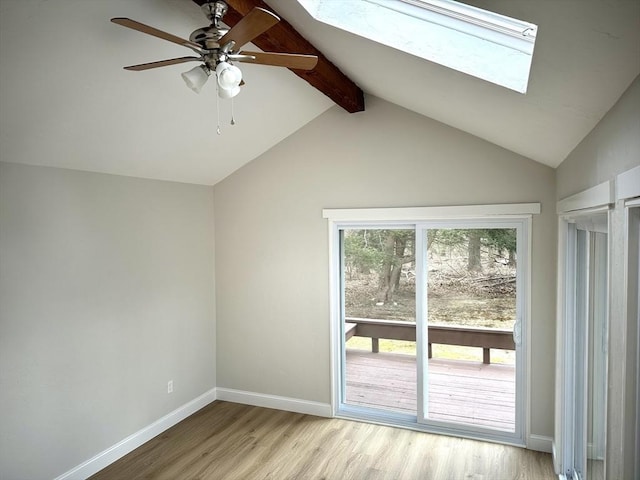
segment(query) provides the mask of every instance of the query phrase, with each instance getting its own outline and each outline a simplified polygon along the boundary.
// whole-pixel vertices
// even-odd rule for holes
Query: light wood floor
[[[551,455],[507,446],[449,437],[337,419],[331,419],[216,401],[93,476],[92,480],[116,479],[121,480],[147,479],[238,480],[462,480],[554,479]]]
[[[429,362],[429,419],[484,426],[505,431],[515,431],[515,369],[513,365],[487,364],[480,362],[439,359],[431,358]],[[360,350],[346,349],[346,399],[348,404],[388,409],[416,415],[417,403],[417,369],[415,356],[389,353],[373,353]]]

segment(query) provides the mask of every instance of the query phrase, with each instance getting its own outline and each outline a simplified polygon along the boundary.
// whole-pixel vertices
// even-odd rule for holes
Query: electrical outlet
[[[173,380],[169,380],[167,386],[167,391],[168,393],[172,393],[173,391]]]

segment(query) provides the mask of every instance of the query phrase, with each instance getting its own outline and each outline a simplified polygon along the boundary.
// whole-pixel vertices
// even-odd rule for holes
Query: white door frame
[[[634,459],[632,478],[640,477],[640,457],[637,453],[640,448],[640,378],[640,322],[640,197],[633,200],[627,201],[625,205],[625,255],[627,260],[625,268],[626,297],[626,314],[628,328],[635,326],[635,345],[630,350],[632,355],[635,348],[635,373],[634,377],[636,382],[635,389],[635,416],[634,441],[630,451]]]
[[[624,300],[623,317],[626,323],[627,353],[625,364],[628,371],[625,383],[625,390],[635,391],[634,395],[627,395],[624,417],[634,425],[625,432],[624,474],[630,478],[640,478],[640,456],[636,453],[640,448],[640,378],[640,317],[640,194],[640,165],[617,175],[616,180],[616,198],[619,207],[624,208],[624,271],[623,296]]]
[[[558,278],[556,356],[556,395],[555,436],[552,450],[555,470],[561,475],[576,476],[576,467],[582,471],[587,455],[587,439],[583,427],[586,423],[586,408],[583,404],[587,391],[586,375],[583,369],[587,353],[576,344],[584,344],[587,338],[586,332],[581,331],[577,323],[578,309],[589,305],[577,305],[578,299],[584,302],[589,302],[588,292],[580,297],[578,289],[586,286],[576,283],[576,272],[579,267],[577,255],[578,241],[578,229],[607,233],[607,273],[606,277],[607,289],[610,284],[610,241],[610,206],[614,203],[613,186],[611,182],[605,182],[558,202],[557,209],[559,214],[558,233]],[[604,225],[599,221],[604,215],[606,219]],[[607,320],[608,325],[608,308],[606,308]],[[578,447],[582,453],[576,454]],[[607,290],[606,299],[610,298]],[[581,369],[576,372],[576,366]],[[577,413],[582,417],[577,419]]]
[[[591,238],[593,232],[608,233],[591,223],[591,219],[606,216],[608,226],[609,222],[608,208],[562,216],[560,223],[560,237],[564,245],[561,249],[562,264],[559,268],[562,272],[558,299],[562,310],[558,327],[557,350],[557,400],[556,421],[557,432],[554,453],[557,472],[579,478],[579,473],[585,471],[588,457],[587,430],[587,388],[589,324],[582,321],[596,310],[605,316],[605,325],[608,325],[608,309],[606,303],[609,296],[610,273],[609,246],[611,236],[607,234],[606,247]],[[600,280],[604,274],[606,280],[606,289],[602,296],[596,298],[590,288],[594,268],[599,270],[597,276]],[[597,436],[595,447],[601,450],[605,439]],[[607,362],[605,357],[604,364],[598,366],[606,378]],[[606,398],[598,400],[600,408],[606,411]],[[598,339],[606,344],[606,331],[598,334]],[[603,255],[607,258],[605,266],[599,263],[598,254]],[[602,418],[603,426],[606,419]]]
[[[524,328],[522,332],[523,342],[523,359],[521,363],[524,372],[521,384],[522,391],[520,395],[522,403],[520,415],[524,418],[517,438],[483,430],[480,435],[468,429],[456,429],[449,426],[423,425],[418,423],[416,417],[403,414],[368,412],[364,409],[353,406],[345,406],[343,402],[343,381],[341,369],[344,359],[344,336],[342,317],[343,312],[341,287],[340,230],[349,227],[375,226],[382,227],[406,225],[417,225],[423,222],[432,222],[445,220],[490,221],[499,219],[526,222],[527,237],[522,244],[527,249],[521,253],[531,259],[531,227],[532,215],[540,213],[540,203],[525,204],[481,205],[438,207],[388,208],[356,209],[323,209],[323,217],[328,219],[329,236],[330,308],[332,410],[334,417],[363,419],[374,423],[389,424],[419,430],[464,437],[488,439],[503,443],[525,446],[530,432],[530,347],[530,322],[526,321],[530,316],[530,269],[526,271],[521,298],[525,301],[522,313]]]

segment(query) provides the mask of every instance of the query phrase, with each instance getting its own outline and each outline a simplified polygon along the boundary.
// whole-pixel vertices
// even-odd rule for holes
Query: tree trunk
[[[478,230],[469,230],[468,257],[468,263],[467,267],[468,271],[478,272],[482,271],[481,260],[481,232]]]
[[[395,249],[394,262],[393,268],[391,273],[392,297],[395,290],[399,288],[402,268],[406,246],[407,240],[404,236],[401,237],[395,237]],[[392,298],[388,300],[392,301]]]
[[[395,242],[395,238],[394,234],[390,232],[385,239],[384,244],[384,258],[379,277],[379,282],[378,291],[376,295],[376,303],[380,303],[384,304],[392,300],[393,294],[391,291],[392,283],[392,273],[394,265]]]
[[[431,249],[431,247],[434,242],[437,238],[438,234],[438,230],[436,229],[431,229],[433,230],[429,230],[427,237],[427,246],[426,250],[428,253]]]
[[[406,248],[407,240],[403,235],[390,232],[385,240],[384,249],[384,260],[379,279],[379,288],[376,297],[376,303],[388,303],[393,301],[395,291],[399,288],[402,266],[405,261],[404,253]]]

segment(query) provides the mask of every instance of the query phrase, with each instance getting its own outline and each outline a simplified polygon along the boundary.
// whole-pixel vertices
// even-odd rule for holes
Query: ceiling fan
[[[311,70],[317,65],[318,56],[297,54],[244,51],[240,48],[248,43],[280,21],[279,16],[257,6],[230,29],[222,26],[221,22],[228,9],[227,4],[221,0],[203,3],[201,9],[210,21],[210,25],[193,31],[188,40],[182,38],[127,18],[111,18],[112,22],[138,31],[191,49],[198,56],[188,56],[124,67],[127,70],[140,71],[188,62],[200,62],[200,65],[182,74],[187,86],[198,93],[213,72],[217,80],[218,94],[221,98],[232,98],[238,94],[243,83],[241,70],[231,62],[241,62],[284,67],[303,70]]]

